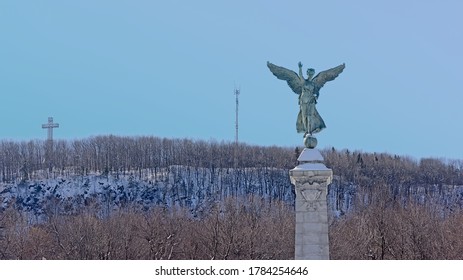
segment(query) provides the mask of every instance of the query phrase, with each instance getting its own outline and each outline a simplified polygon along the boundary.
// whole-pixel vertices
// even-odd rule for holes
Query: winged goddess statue
[[[299,104],[300,108],[297,119],[296,128],[298,133],[304,133],[304,143],[307,148],[314,148],[317,143],[316,138],[312,136],[313,133],[317,133],[326,127],[324,122],[316,108],[317,101],[319,96],[319,92],[326,82],[334,80],[343,70],[346,67],[344,63],[336,67],[320,72],[314,77],[315,73],[315,70],[311,68],[307,69],[307,79],[304,78],[302,71],[303,66],[301,62],[298,63],[299,71],[299,75],[293,71],[273,64],[267,61],[267,65],[270,70],[278,79],[287,81],[287,83],[294,93],[299,94]]]

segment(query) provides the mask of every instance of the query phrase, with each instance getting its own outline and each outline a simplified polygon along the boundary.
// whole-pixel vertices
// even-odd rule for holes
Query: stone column
[[[298,159],[300,165],[289,171],[290,175],[291,183],[295,185],[296,199],[295,207],[296,217],[295,242],[295,260],[329,260],[329,254],[328,224],[327,187],[331,182],[332,176],[332,170],[327,168],[323,163],[323,158],[318,150],[305,148]]]

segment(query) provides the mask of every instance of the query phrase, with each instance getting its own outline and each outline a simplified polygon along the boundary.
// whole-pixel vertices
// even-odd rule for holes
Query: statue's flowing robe
[[[306,116],[309,118],[308,123],[309,121],[311,127],[310,128],[309,133],[311,134],[320,132],[322,129],[326,128],[326,126],[323,120],[316,109],[314,105],[309,105],[309,111],[312,111],[312,114],[309,113],[309,116]],[[300,108],[298,115],[296,124],[296,128],[298,133],[305,133],[306,131],[303,121],[302,116],[302,111]]]

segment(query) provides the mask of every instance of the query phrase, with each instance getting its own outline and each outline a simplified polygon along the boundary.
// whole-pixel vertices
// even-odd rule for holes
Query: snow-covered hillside
[[[289,179],[287,170],[265,168],[223,169],[194,168],[183,166],[170,166],[169,168],[159,171],[155,174],[148,171],[135,172],[126,174],[116,174],[100,175],[96,174],[80,175],[59,175],[55,176],[48,174],[35,177],[42,177],[5,184],[0,184],[0,207],[4,209],[11,205],[40,219],[51,212],[63,214],[70,214],[80,212],[85,206],[98,207],[103,215],[107,214],[116,208],[128,206],[146,209],[154,206],[171,207],[179,206],[189,208],[193,215],[199,215],[210,207],[213,202],[221,200],[229,196],[241,196],[252,195],[269,201],[277,199],[286,201],[290,203],[294,200],[294,194]]]
[[[222,201],[227,197],[242,197],[251,196],[268,201],[281,200],[293,206],[294,200],[294,189],[289,180],[288,170],[273,168],[203,168],[178,165],[156,170],[140,170],[135,172],[77,175],[69,170],[52,173],[44,171],[36,172],[33,179],[24,179],[11,183],[0,183],[0,210],[11,206],[29,214],[31,220],[41,220],[50,214],[71,214],[78,213],[89,207],[97,208],[102,217],[108,215],[114,210],[123,207],[134,207],[140,209],[148,209],[154,206],[167,207],[181,207],[189,209],[193,216],[200,216],[218,201]],[[395,185],[387,187],[387,195],[380,199],[391,196],[392,200],[412,201],[425,204],[430,201],[444,209],[462,208],[463,204],[463,187],[442,185],[416,186]],[[352,210],[356,204],[368,204],[373,190],[363,188],[342,180],[340,176],[334,176],[333,182],[328,189],[328,207],[330,216],[338,217]]]

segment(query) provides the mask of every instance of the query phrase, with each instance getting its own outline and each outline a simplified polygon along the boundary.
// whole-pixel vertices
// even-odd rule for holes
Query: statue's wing
[[[319,90],[326,82],[334,80],[343,70],[345,68],[345,64],[344,63],[336,67],[323,71],[319,73],[314,77],[312,81]]]
[[[267,65],[271,72],[279,79],[287,81],[287,83],[294,93],[299,94],[301,94],[302,90],[303,83],[296,72],[293,71],[273,64],[267,61]]]

